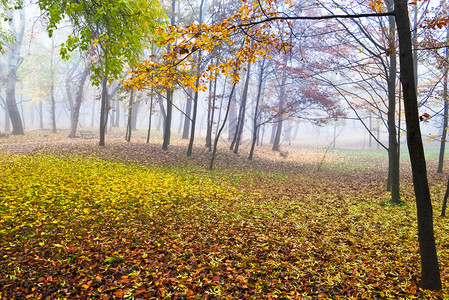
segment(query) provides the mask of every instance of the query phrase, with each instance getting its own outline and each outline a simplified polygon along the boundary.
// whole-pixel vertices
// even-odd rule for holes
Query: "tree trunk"
[[[372,113],[370,110],[369,115],[369,131],[372,132]],[[371,134],[369,134],[369,147],[371,150],[372,146],[372,141],[373,139]],[[335,131],[336,123],[335,125],[334,123],[334,133]],[[335,150],[335,147],[334,148]]]
[[[446,64],[443,82],[443,101],[444,105],[443,122],[443,127],[441,140],[440,144],[439,161],[438,166],[437,173],[442,173],[443,171],[444,158],[446,138],[447,138],[448,116],[449,105],[448,88],[448,78],[449,68]],[[449,51],[447,47],[445,51],[446,53],[446,60],[449,64]],[[447,27],[447,35],[446,37],[449,41],[449,27]]]
[[[187,95],[187,99],[185,113],[183,130],[182,137],[182,139],[188,139],[189,137],[189,133],[191,121],[191,120],[192,100],[191,95]]]
[[[446,191],[444,196],[442,208],[440,217],[445,217],[445,212],[447,204],[447,200],[449,195],[449,178],[447,183],[446,190]]]
[[[228,135],[228,140],[232,140],[234,138],[237,126],[237,115],[236,110],[237,112],[236,100],[233,92],[233,98],[231,98],[229,114],[229,118]]]
[[[12,135],[23,135],[24,132],[22,120],[17,106],[15,93],[17,78],[17,72],[19,67],[23,61],[23,59],[20,55],[21,46],[25,29],[25,9],[19,10],[20,18],[19,28],[16,29],[12,13],[10,11],[6,12],[11,19],[9,23],[10,28],[15,37],[15,42],[10,45],[10,53],[8,59],[8,74],[6,80],[6,103],[9,116],[12,126]]]
[[[132,111],[133,111],[131,117],[131,129],[133,130],[137,130],[137,126],[138,114],[140,106],[140,103],[138,98],[133,104]]]
[[[4,116],[5,122],[5,126],[4,128],[6,132],[9,132],[10,130],[10,123],[11,125],[8,109],[6,103],[5,104],[5,112]]]
[[[81,106],[83,100],[84,86],[90,72],[90,63],[88,63],[85,67],[85,68],[78,83],[77,91],[76,93],[74,107],[73,105],[72,109],[71,132],[69,136],[70,138],[74,138],[76,137],[76,133],[79,120],[79,114]]]
[[[132,123],[133,107],[134,93],[134,89],[132,89],[130,95],[128,107],[128,112],[127,125],[125,139],[128,143],[129,142],[131,141]]]
[[[99,146],[105,146],[105,138],[107,123],[107,76],[103,74],[102,85],[101,103],[100,112],[100,127],[99,131],[100,133]]]
[[[167,93],[167,99],[166,104],[167,102],[166,114],[164,126],[163,143],[162,148],[163,150],[167,150],[170,143],[171,131],[172,110],[173,105],[172,104],[173,90],[168,90]]]
[[[165,125],[166,115],[165,109],[162,102],[164,100],[161,98],[159,98],[158,101],[160,109],[160,111],[158,121],[157,130],[159,131],[161,127],[161,123]]]
[[[403,89],[404,107],[406,119],[407,133],[407,140],[412,170],[413,181],[416,201],[418,226],[418,236],[421,260],[421,287],[425,289],[434,290],[441,290],[441,282],[437,255],[434,236],[432,207],[427,177],[426,163],[421,134],[419,120],[417,97],[414,75],[414,70],[410,26],[410,22],[407,5],[408,0],[394,0],[395,6],[395,14],[399,40],[400,58],[400,76]]]
[[[210,149],[211,147],[211,138],[212,126],[211,122],[212,106],[212,80],[209,80],[209,91],[208,98],[207,117],[207,123],[206,132],[205,147],[206,147]],[[215,84],[217,79],[215,77]],[[209,74],[212,75],[212,72]]]
[[[115,107],[116,114],[115,115],[113,127],[119,128],[117,127],[119,127],[120,115],[120,102],[119,97],[117,97]]]
[[[265,68],[265,64],[266,60],[264,58],[261,63],[259,77],[259,82],[256,100],[254,116],[253,117],[253,125],[252,140],[251,147],[248,159],[252,160],[254,153],[255,146],[256,144],[259,126],[258,122],[259,114],[259,104],[260,102],[263,83],[263,79]]]
[[[219,109],[218,110],[218,116],[217,121],[216,132],[218,132],[221,120],[222,111],[223,105],[223,98],[224,100],[227,84],[227,77],[224,78],[223,92],[221,96]]]
[[[208,147],[210,152],[212,149],[212,127],[213,129],[215,111],[216,99],[217,84],[218,76],[218,71],[215,72],[214,86],[212,94],[209,99],[210,107],[209,106],[210,117],[208,113],[208,125],[206,139],[206,147]],[[218,60],[217,58],[216,64],[218,65]],[[212,97],[212,102],[211,100]]]
[[[247,102],[249,85],[251,68],[251,63],[248,63],[246,79],[242,96],[241,106],[238,125],[236,133],[234,150],[233,151],[236,155],[239,151],[239,147],[242,137],[244,125],[246,112],[246,106]]]
[[[389,145],[388,149],[389,167],[389,172],[387,190],[391,190],[391,197],[390,202],[396,204],[400,203],[400,195],[399,190],[400,186],[399,171],[399,163],[395,116],[396,110],[396,88],[397,66],[397,56],[394,50],[391,51],[389,56],[390,60],[389,71],[387,79],[388,81],[388,117],[387,124],[388,122]],[[395,49],[396,39],[396,33],[394,16],[389,16],[389,39],[390,49]],[[393,0],[388,0],[388,11],[393,11]]]
[[[193,150],[193,146],[195,134],[196,121],[197,117],[197,112],[198,104],[199,92],[196,88],[193,101],[193,113],[191,123],[191,130],[189,143],[187,152],[187,156],[191,157]],[[199,86],[199,77],[198,77],[195,84],[197,88]],[[201,56],[201,55],[202,54],[198,55]]]
[[[52,132],[55,133],[57,132],[56,123],[56,106],[54,92],[54,79],[55,81],[54,74],[54,66],[53,62],[54,48],[55,48],[54,43],[54,37],[52,37],[51,39],[51,43],[50,64],[50,89],[51,109],[51,116],[52,128]]]
[[[164,126],[163,143],[162,148],[163,150],[167,150],[170,143],[171,133],[172,110],[173,106],[173,90],[169,89],[168,91],[167,89],[167,105],[165,121]],[[174,26],[175,24],[175,16],[176,0],[172,0],[171,19],[171,25]],[[167,51],[171,50],[170,49],[170,45],[167,45]]]
[[[279,114],[277,120],[276,132],[274,137],[272,149],[274,151],[279,151],[280,149],[280,143],[282,131],[283,119],[284,100],[286,79],[287,78],[286,74],[286,70],[284,69],[283,71],[281,84],[280,88],[279,105]]]
[[[150,107],[149,118],[148,127],[146,143],[148,144],[150,139],[151,127],[152,121],[153,105],[153,91],[152,91],[150,99]]]

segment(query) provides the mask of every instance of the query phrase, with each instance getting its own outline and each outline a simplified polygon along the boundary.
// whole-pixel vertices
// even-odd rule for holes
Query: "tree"
[[[424,289],[437,290],[441,290],[441,282],[437,255],[434,236],[432,207],[427,177],[426,163],[419,123],[418,105],[414,74],[414,70],[412,44],[410,28],[410,22],[406,0],[394,0],[396,23],[399,40],[400,73],[404,97],[404,105],[407,129],[407,141],[411,163],[418,218],[418,238],[420,247],[421,265],[421,285]]]
[[[76,133],[79,121],[79,115],[82,102],[83,101],[84,87],[90,73],[90,66],[91,62],[88,58],[81,72],[80,77],[77,83],[76,87],[75,100],[71,109],[71,131],[69,137],[74,138],[76,137]]]
[[[6,12],[9,19],[9,27],[14,37],[14,40],[8,44],[8,66],[6,82],[6,96],[5,100],[9,116],[12,126],[12,135],[23,135],[24,131],[21,117],[16,102],[16,93],[17,71],[23,61],[23,57],[21,57],[21,49],[25,28],[25,10],[21,8],[18,10],[19,18],[18,24],[16,24],[17,17],[13,12],[9,10]]]
[[[99,58],[92,66],[93,74],[92,78],[95,84],[101,84],[102,89],[100,119],[100,146],[105,146],[105,132],[107,121],[107,83],[110,78],[117,79],[121,73],[125,64],[134,65],[146,45],[146,40],[149,35],[153,34],[162,14],[157,1],[147,0],[116,0],[94,1],[66,1],[40,0],[39,5],[48,19],[47,29],[50,36],[64,18],[68,17],[74,26],[74,32],[62,46],[60,52],[63,57],[68,57],[68,53],[78,47],[86,51],[91,44],[97,52]]]

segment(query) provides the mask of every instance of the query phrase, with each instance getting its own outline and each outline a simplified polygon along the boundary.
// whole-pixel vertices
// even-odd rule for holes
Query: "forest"
[[[41,0],[0,0],[0,247],[0,299],[449,299],[449,224],[445,216],[449,185],[445,155],[449,108],[448,85],[449,59],[449,2],[445,0],[283,0],[169,0],[91,0],[81,1]]]

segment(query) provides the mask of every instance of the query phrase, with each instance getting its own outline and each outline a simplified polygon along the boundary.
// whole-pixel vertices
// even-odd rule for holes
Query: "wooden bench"
[[[86,130],[82,130],[82,131],[80,130],[79,132],[82,138],[85,139],[90,139],[94,138],[94,133],[92,131]]]

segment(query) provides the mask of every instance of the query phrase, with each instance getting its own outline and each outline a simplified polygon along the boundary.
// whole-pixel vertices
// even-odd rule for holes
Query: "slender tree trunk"
[[[161,97],[160,99],[159,97],[158,101],[160,109],[158,124],[157,129],[159,131],[161,127],[161,121],[164,124],[165,124],[166,120],[166,114],[165,109],[163,105]],[[163,129],[166,126],[164,125]]]
[[[11,124],[9,115],[8,108],[5,102],[5,112],[4,116],[5,122],[5,131],[8,132],[10,131],[10,124]]]
[[[443,120],[443,124],[442,135],[440,145],[439,159],[437,173],[442,173],[443,169],[445,149],[445,145],[447,136],[448,118],[449,103],[448,90],[448,78],[449,68],[446,64],[444,77],[443,82],[443,99],[444,107]],[[446,59],[448,65],[449,63],[449,51],[447,47],[445,51],[446,53]],[[449,27],[447,27],[447,35],[446,37],[449,41]]]
[[[167,98],[166,115],[164,125],[163,143],[162,148],[163,150],[167,150],[170,143],[171,131],[172,110],[173,105],[172,104],[173,91],[168,89],[167,94]]]
[[[148,129],[146,143],[148,144],[150,139],[151,127],[152,120],[153,108],[153,91],[152,91],[150,99],[150,107],[149,118]]]
[[[100,112],[100,124],[99,131],[100,133],[99,146],[105,146],[105,138],[107,123],[107,76],[103,74],[102,85],[101,103]]]
[[[387,124],[388,122],[389,144],[388,150],[389,164],[389,178],[387,186],[387,189],[391,191],[391,198],[390,202],[397,204],[400,202],[400,194],[399,190],[400,186],[399,173],[399,162],[398,151],[395,116],[396,112],[396,88],[397,66],[397,56],[394,50],[391,51],[389,56],[390,60],[388,79],[388,117]],[[390,49],[395,49],[396,41],[396,32],[394,16],[389,16],[389,39]],[[387,0],[388,7],[388,11],[393,11],[393,0]]]
[[[231,100],[229,113],[229,117],[228,136],[228,140],[232,140],[234,138],[237,126],[237,121],[238,123],[237,116],[236,110],[237,112],[236,99],[234,98],[234,94],[233,92],[233,97]]]
[[[372,113],[370,110],[369,115],[369,131],[372,132]],[[369,147],[371,150],[372,146],[372,141],[373,139],[371,134],[369,134]],[[334,126],[334,130],[335,132],[336,123]],[[335,150],[335,147],[334,148]]]
[[[128,112],[127,125],[125,138],[127,142],[130,142],[131,140],[132,124],[132,120],[134,95],[134,89],[132,89],[130,95],[128,106]]]
[[[193,146],[195,137],[195,133],[197,116],[199,93],[200,78],[199,76],[201,72],[202,66],[202,51],[200,50],[198,51],[197,76],[198,76],[195,83],[195,93],[193,101],[193,111],[192,118],[191,123],[192,121],[191,127],[190,138],[187,152],[187,156],[190,157],[192,154],[193,150]],[[201,0],[200,4],[199,19],[199,24],[203,24],[203,10],[204,0]]]
[[[184,101],[182,104],[181,110],[178,112],[180,113],[178,127],[178,134],[180,134],[183,126],[183,117],[185,120],[185,116],[183,112],[185,111],[186,107],[185,108],[186,104]]]
[[[171,133],[172,114],[173,102],[173,90],[169,89],[168,91],[167,89],[167,102],[166,115],[164,127],[163,142],[162,148],[163,150],[167,150],[170,143]],[[176,0],[172,0],[171,21],[171,25],[175,25],[175,16]],[[167,45],[167,51],[171,50],[170,49],[170,45]]]
[[[224,82],[223,88],[223,92],[221,96],[220,102],[220,106],[218,112],[218,117],[216,129],[216,132],[218,132],[221,120],[222,111],[223,105],[223,100],[225,96],[225,93],[227,85],[227,77],[225,77]]]
[[[216,71],[215,74],[214,85],[212,95],[212,102],[210,108],[210,118],[208,118],[208,124],[206,140],[206,147],[208,147],[210,152],[212,149],[212,132],[214,121],[215,112],[216,100],[217,85],[218,77],[218,71]],[[218,58],[215,63],[218,64]]]
[[[197,116],[198,103],[199,93],[198,89],[196,89],[195,92],[193,102],[193,113],[191,123],[191,127],[190,138],[187,152],[187,156],[191,157],[193,150],[193,148],[195,133],[196,122]],[[197,88],[199,86],[199,77],[198,77],[195,84]],[[199,56],[201,57],[201,53]]]
[[[192,100],[191,95],[187,95],[187,99],[185,112],[186,116],[184,118],[184,124],[183,128],[182,139],[188,139],[189,137],[189,133],[191,121],[191,120]]]
[[[418,236],[421,260],[421,287],[430,290],[441,290],[441,282],[437,255],[434,236],[432,207],[427,176],[426,164],[419,121],[417,96],[414,75],[414,71],[411,36],[410,29],[410,21],[408,13],[407,0],[394,0],[395,8],[396,23],[398,32],[400,53],[400,72],[404,98],[404,107],[406,119],[407,131],[407,140],[412,170],[412,174],[416,200],[418,227]]]
[[[213,83],[210,79],[209,84],[209,91],[208,100],[207,119],[207,125],[206,132],[205,147],[206,147],[210,149],[211,147],[211,138],[212,126],[211,122],[212,108],[212,85]],[[215,84],[217,79],[215,77]],[[212,73],[209,74],[212,75]]]
[[[51,109],[51,116],[52,128],[52,132],[55,133],[57,132],[56,123],[56,105],[54,91],[54,65],[53,61],[54,51],[54,37],[51,38],[52,41],[50,57],[50,89]]]
[[[246,80],[245,83],[242,98],[240,114],[239,119],[239,124],[235,141],[235,146],[233,151],[236,155],[237,154],[239,150],[239,146],[242,139],[246,110],[246,106],[247,102],[249,85],[251,69],[251,63],[248,63]]]
[[[447,204],[447,200],[449,196],[449,178],[447,183],[446,190],[446,191],[444,196],[442,208],[440,217],[445,217],[445,212]]]
[[[140,105],[139,99],[137,99],[133,104],[131,120],[131,129],[133,130],[137,130],[137,124],[138,116]],[[140,96],[138,95],[136,98],[137,98]]]
[[[263,79],[265,68],[265,64],[266,60],[264,59],[263,59],[260,66],[259,81],[255,107],[255,110],[253,118],[253,127],[252,140],[251,147],[248,159],[252,160],[254,153],[255,146],[256,144],[259,126],[258,122],[259,114],[259,106],[261,95],[263,83]]]
[[[117,129],[120,125],[120,102],[119,97],[116,98],[115,111],[115,115],[113,127],[117,127]]]
[[[11,31],[15,36],[15,42],[10,45],[8,61],[8,74],[6,80],[6,103],[9,116],[12,126],[12,135],[23,135],[24,131],[21,117],[16,102],[16,92],[17,72],[19,67],[23,61],[23,59],[20,52],[25,28],[25,10],[21,9],[19,12],[20,18],[19,28],[16,29],[11,11],[6,12],[11,19],[9,23]]]
[[[79,116],[81,105],[83,100],[84,86],[90,72],[90,63],[88,63],[85,67],[85,68],[78,83],[74,106],[73,105],[72,109],[71,132],[69,136],[70,138],[74,138],[76,137],[76,133],[79,120]]]
[[[283,117],[284,102],[285,90],[286,78],[287,78],[286,74],[286,70],[284,69],[282,73],[282,79],[280,88],[279,105],[279,111],[277,121],[276,131],[273,143],[272,150],[275,151],[279,151],[280,149],[280,143],[282,131],[283,123]]]

